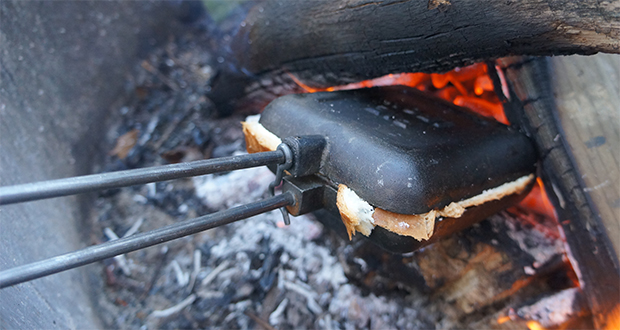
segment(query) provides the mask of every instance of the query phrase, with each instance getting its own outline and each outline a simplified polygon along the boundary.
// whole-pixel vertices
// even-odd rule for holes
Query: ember
[[[432,217],[439,226],[457,228],[412,254],[390,254],[372,245],[372,241],[354,236],[349,242],[341,219],[320,211],[294,218],[290,226],[284,225],[278,211],[163,243],[159,246],[120,254],[93,265],[102,276],[89,275],[94,311],[99,311],[104,328],[619,328],[617,219],[613,215],[619,204],[613,176],[617,173],[613,155],[617,127],[590,125],[572,131],[571,123],[557,117],[597,111],[602,107],[596,103],[610,95],[597,85],[585,79],[595,69],[560,64],[558,58],[517,57],[618,52],[618,31],[612,8],[582,2],[564,8],[535,0],[516,12],[513,2],[477,3],[431,0],[428,4],[413,1],[333,1],[299,2],[233,0],[230,4],[243,3],[221,25],[200,7],[212,1],[191,2],[191,16],[177,17],[188,24],[175,33],[168,25],[173,19],[161,21],[156,36],[141,38],[153,47],[168,32],[168,45],[150,52],[131,36],[152,28],[124,28],[128,17],[146,21],[154,13],[113,6],[109,12],[96,4],[87,11],[71,10],[79,1],[53,11],[58,13],[43,20],[20,19],[38,17],[50,7],[3,3],[3,15],[13,19],[4,31],[7,87],[1,89],[7,121],[6,159],[0,158],[8,172],[8,183],[34,174],[71,174],[89,170],[92,140],[99,140],[100,167],[95,173],[245,154],[240,122],[247,113],[257,114],[262,107],[250,107],[302,89],[309,93],[406,84],[408,95],[426,93],[439,99],[431,100],[432,115],[439,105],[452,107],[452,104],[513,127],[502,127],[479,119],[475,121],[516,133],[531,147],[531,158],[503,156],[525,148],[509,147],[506,142],[473,126],[482,142],[497,142],[506,154],[476,147],[451,149],[464,155],[464,160],[486,158],[490,166],[472,166],[461,159],[446,157],[448,165],[459,164],[464,172],[457,172],[455,166],[427,171],[444,182],[431,186],[444,188],[451,185],[439,174],[449,173],[465,185],[462,191],[474,187],[466,179],[481,168],[506,169],[522,161],[529,166],[528,188],[533,184],[534,172],[542,177],[526,200],[504,211],[505,203],[476,220],[487,219],[472,225],[453,226],[447,215],[464,215],[468,199],[450,195],[454,208]],[[72,214],[85,215],[90,225],[90,243],[111,242],[273,195],[273,174],[266,167],[104,191],[90,204],[72,201],[46,204],[54,208],[24,206],[2,223],[9,225],[8,253],[2,253],[2,265],[40,255],[22,239],[30,234],[37,242],[56,235],[57,240],[47,247],[62,247],[61,243],[76,236]],[[58,324],[70,327],[75,319],[64,314],[87,314],[91,304],[71,304],[77,286],[76,272],[7,289],[1,300],[16,309],[4,310],[11,328],[21,324]],[[387,133],[426,135],[430,130],[414,128],[395,117],[417,107],[394,108],[395,113],[370,119],[392,121]],[[372,180],[402,195],[395,181],[438,201],[438,194],[407,175],[407,180]],[[426,143],[431,151],[445,152],[437,141],[446,136],[462,143],[462,136],[443,132]],[[344,157],[357,164],[370,164],[368,142],[354,147],[366,154]],[[132,62],[102,61],[97,52],[103,50],[104,59],[132,53]],[[56,222],[59,209],[71,204],[71,221]],[[404,159],[401,169],[411,164],[433,164],[435,160]],[[49,214],[48,221],[31,222],[25,215]],[[478,180],[486,184],[506,175],[481,175]],[[404,218],[395,224],[401,231],[414,226]],[[385,95],[375,100],[378,106],[393,107]],[[388,199],[409,207],[414,198]],[[604,81],[618,70],[596,71]],[[364,184],[359,190],[388,194]],[[568,86],[576,81],[598,86],[586,92],[585,84]],[[115,99],[126,76],[125,95]],[[28,317],[43,309],[41,322]],[[42,148],[21,142],[43,141]],[[23,128],[36,133],[24,140]],[[174,1],[170,6],[188,6],[186,1]],[[369,91],[339,92],[328,97]],[[317,123],[307,117],[301,127]],[[362,171],[346,171],[364,179]],[[292,127],[285,119],[275,125]],[[297,96],[300,100],[326,95]],[[414,117],[428,124],[427,116]],[[371,172],[381,171],[373,162]],[[605,83],[617,91],[617,83]]]
[[[620,329],[620,303],[613,308],[613,310],[606,315],[606,325],[605,330]]]
[[[471,110],[483,116],[492,118],[504,124],[510,124],[505,116],[502,105],[494,90],[493,84],[488,72],[488,66],[482,62],[467,67],[457,68],[444,74],[408,73],[391,74],[378,78],[350,84],[319,89],[309,87],[291,74],[288,75],[305,91],[311,93],[323,91],[336,91],[380,86],[401,85],[412,87],[428,92],[440,98]]]
[[[532,320],[531,320],[527,322],[527,326],[529,330],[544,330],[546,329],[542,327],[539,322]]]
[[[426,325],[439,316],[405,318],[383,317],[385,313],[398,313],[426,298],[417,291],[433,290],[441,299],[432,304],[453,303],[455,307],[444,306],[444,325],[456,325],[466,317],[472,318],[484,308],[495,316],[493,325],[520,320],[533,330],[544,329],[552,323],[529,310],[544,309],[562,293],[578,291],[578,282],[568,262],[555,212],[545,192],[542,180],[538,179],[537,185],[530,195],[516,207],[468,230],[463,234],[468,243],[463,247],[456,237],[431,246],[401,263],[417,271],[411,278],[398,273],[396,264],[385,265],[391,258],[380,252],[364,253],[366,242],[354,241],[354,247],[345,247],[311,217],[298,217],[292,227],[286,227],[278,217],[268,214],[255,218],[252,224],[236,224],[199,235],[191,240],[172,243],[160,250],[150,249],[141,257],[138,253],[119,256],[106,264],[108,310],[130,319],[133,325],[202,326],[220,325],[247,328],[254,322],[265,327],[272,325],[312,327],[319,325],[325,327]],[[162,161],[148,153],[157,153],[170,162],[239,153],[243,148],[238,120],[216,120],[209,115],[213,106],[203,94],[211,79],[211,58],[196,59],[192,50],[177,55],[178,50],[170,45],[165,54],[161,52],[142,62],[135,97],[145,101],[157,94],[164,100],[169,96],[184,108],[179,111],[163,102],[148,104],[134,103],[124,114],[137,115],[139,119],[122,119],[116,128],[117,142],[107,166],[141,166]],[[261,198],[273,176],[265,169],[255,169],[216,176],[212,175],[174,184],[152,184],[141,190],[124,189],[100,200],[102,209],[97,221],[107,239],[117,239],[119,233],[136,231],[145,222],[137,213],[144,213],[162,223],[175,221],[173,217],[185,218],[200,213],[222,209]],[[291,78],[307,93],[336,91],[395,85],[409,86],[504,124],[509,125],[502,101],[507,99],[505,79],[494,65],[479,63],[442,73],[398,73],[350,84],[319,89],[308,86],[291,74]],[[538,305],[526,305],[533,292],[545,292],[548,297],[537,297]],[[135,210],[123,210],[127,197],[139,203]],[[417,296],[412,302],[403,302],[403,292]],[[361,289],[380,295],[360,298]],[[119,211],[132,220],[119,220],[113,215]],[[107,319],[108,326],[121,325],[120,321]],[[136,292],[140,294],[138,301],[130,296]],[[401,228],[410,226],[405,222],[399,222]],[[360,286],[351,286],[352,280]]]
[[[381,294],[370,293],[348,280],[352,270],[365,260],[347,261],[352,251],[311,216],[296,217],[290,226],[284,226],[279,212],[271,212],[246,221],[208,231],[191,238],[182,239],[105,261],[102,265],[105,280],[100,289],[103,293],[98,299],[105,327],[126,329],[155,328],[199,328],[219,326],[226,328],[254,328],[257,324],[265,326],[313,328],[352,328],[370,325],[379,328],[429,328],[440,315],[418,313],[415,308],[424,304],[425,296],[408,297],[408,292],[394,288]],[[208,50],[199,46],[195,35],[190,35],[150,54],[147,64],[141,63],[132,79],[138,93],[129,95],[119,108],[120,115],[116,117],[108,136],[107,147],[112,150],[125,132],[136,132],[137,141],[123,158],[110,154],[103,168],[109,170],[148,166],[176,160],[169,156],[177,153],[186,158],[189,150],[199,158],[220,157],[243,152],[242,116],[216,120],[212,105],[203,95],[211,77],[201,75],[210,71],[211,59]],[[142,232],[196,216],[263,198],[274,176],[266,167],[163,183],[151,184],[142,187],[124,188],[102,193],[93,216],[94,240],[100,242],[137,231]],[[185,88],[171,88],[184,84]]]

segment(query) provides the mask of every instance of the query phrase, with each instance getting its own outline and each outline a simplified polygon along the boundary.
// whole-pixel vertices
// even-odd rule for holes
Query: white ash
[[[491,221],[501,221],[507,225],[511,230],[507,231],[509,237],[518,244],[522,251],[525,251],[533,257],[535,261],[532,266],[537,268],[545,264],[555,256],[563,254],[564,250],[563,243],[561,240],[549,238],[544,233],[537,230],[530,229],[516,230],[514,226],[521,226],[521,224],[518,220],[507,217],[504,213],[504,217],[496,215],[490,217]]]
[[[402,302],[398,302],[371,294],[365,297],[361,296],[358,289],[354,286],[350,284],[346,284],[339,287],[332,301],[329,306],[329,311],[331,318],[338,319],[345,319],[345,329],[356,329],[366,327],[373,329],[402,328],[419,328],[421,325],[419,319],[418,312],[410,306],[403,306]]]
[[[255,201],[262,197],[270,183],[274,181],[275,177],[266,167],[259,167],[248,169],[233,171],[226,175],[214,175],[212,174],[193,178],[196,194],[210,209],[217,210]]]
[[[106,289],[108,297],[99,304],[116,318],[106,323],[124,329],[185,328],[199,328],[210,327],[247,329],[257,327],[246,312],[258,315],[266,322],[282,327],[339,329],[372,328],[426,328],[429,324],[427,317],[417,314],[413,308],[415,300],[393,299],[362,294],[362,290],[349,282],[337,253],[346,246],[335,247],[319,243],[328,230],[311,215],[291,218],[291,226],[284,226],[280,210],[270,212],[156,247],[128,254],[128,258],[134,272],[130,279],[117,274],[116,284]],[[212,211],[222,210],[234,205],[252,202],[268,196],[267,187],[274,177],[268,169],[264,167],[193,179],[196,192]],[[127,191],[117,195],[117,208],[127,207],[125,225],[130,231],[144,217],[139,231],[153,230],[175,220],[150,205],[133,202],[134,193]],[[263,292],[259,283],[270,274],[274,276],[272,286]],[[139,286],[146,288],[154,277],[154,285],[147,293],[131,288]],[[274,266],[270,269],[264,265],[271,256]],[[265,301],[270,293],[275,301],[269,306]],[[364,269],[368,267],[361,258],[356,261]],[[129,306],[116,306],[120,302],[127,302]],[[156,270],[159,263],[161,268],[158,276]],[[225,193],[228,199],[221,198]]]
[[[275,311],[270,314],[269,319],[269,323],[273,325],[275,325],[279,323],[280,322],[280,318],[283,313],[285,310],[288,304],[288,300],[286,297],[278,306]]]
[[[198,297],[205,297],[233,284],[240,289],[243,278],[259,278],[264,275],[261,270],[251,269],[251,259],[245,251],[261,251],[261,246],[268,237],[269,251],[282,251],[279,260],[277,286],[283,296],[275,308],[266,314],[271,324],[281,324],[287,321],[288,325],[297,325],[287,315],[289,309],[302,308],[302,312],[313,318],[321,317],[325,328],[356,328],[370,323],[373,328],[393,328],[399,326],[419,327],[423,325],[415,311],[402,306],[402,302],[389,300],[371,295],[363,298],[359,288],[349,284],[342,266],[332,250],[313,241],[323,234],[323,226],[311,216],[292,217],[290,226],[280,228],[282,221],[281,213],[277,210],[228,225],[226,236],[203,234],[197,242],[203,243],[210,242],[214,244],[210,250],[212,260],[226,260],[214,266],[199,286]],[[265,195],[266,188],[274,177],[265,167],[251,170],[239,171],[215,177],[209,176],[195,180],[197,194],[212,206],[223,208],[236,204],[254,201]],[[227,321],[237,320],[236,326],[246,329],[248,320],[241,309],[250,308],[251,303],[245,301],[230,306],[231,313]],[[217,195],[227,194],[233,200],[218,202]],[[325,325],[325,313],[329,314],[330,326]],[[261,305],[254,308],[261,313]]]
[[[451,320],[440,295],[427,295],[416,292],[417,278],[393,279],[388,275],[399,273],[398,267],[383,268],[372,255],[368,258],[360,240],[343,241],[310,216],[293,218],[290,227],[284,227],[280,211],[275,211],[126,255],[126,267],[132,271],[123,273],[117,258],[101,262],[102,281],[94,291],[100,291],[97,302],[105,328],[136,329],[259,328],[258,322],[251,315],[280,328],[325,329],[391,329],[472,328]],[[118,137],[135,129],[140,132],[137,143],[123,160],[110,155],[96,172],[121,170],[159,165],[176,161],[163,154],[177,155],[180,161],[228,156],[243,149],[243,136],[240,123],[246,115],[234,114],[227,118],[216,118],[217,110],[207,96],[211,78],[217,74],[211,67],[215,60],[208,49],[209,39],[202,32],[173,39],[168,45],[153,52],[128,80],[126,99],[119,100],[117,113],[122,114],[111,119],[105,144],[112,150]],[[93,219],[92,244],[108,240],[103,232],[106,227],[117,233],[145,232],[208,213],[259,200],[268,196],[267,187],[275,176],[264,167],[110,191],[99,196]],[[537,268],[557,252],[554,243],[523,230],[512,238],[534,258],[535,262],[525,267],[527,274],[536,274]]]
[[[171,266],[174,272],[179,286],[183,287],[189,283],[190,275],[190,274],[183,271],[180,266],[177,260],[175,258],[171,264]]]
[[[152,312],[154,313],[151,313],[150,317],[159,318],[169,317],[170,316],[180,312],[182,309],[190,305],[195,301],[196,297],[194,294],[192,294],[178,304],[169,308],[165,310],[157,310]]]
[[[579,288],[569,288],[547,297],[540,300],[531,305],[521,307],[515,313],[525,319],[530,319],[538,321],[541,327],[548,328],[558,328],[578,315],[582,310],[584,302],[580,301],[580,292]],[[552,310],[549,306],[553,306]]]

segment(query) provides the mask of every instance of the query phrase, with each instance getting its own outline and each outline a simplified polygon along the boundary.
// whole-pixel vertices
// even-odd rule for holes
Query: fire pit
[[[537,126],[536,119],[548,109],[547,91],[544,60],[510,58],[484,64],[491,88],[476,82],[482,93],[503,90],[492,101],[508,109],[505,116],[487,103],[480,107],[485,114],[520,128],[532,135],[542,156],[541,187],[546,187],[564,229],[559,229],[553,219],[524,205],[504,211],[473,227],[410,255],[394,255],[377,250],[369,241],[357,237],[350,243],[329,229],[335,226],[320,214],[293,219],[291,227],[282,228],[282,218],[276,212],[155,247],[119,256],[89,268],[92,289],[96,294],[92,304],[106,327],[134,328],[149,327],[282,327],[329,328],[370,327],[374,328],[483,327],[508,328],[519,325],[550,327],[561,325],[589,327],[607,325],[615,305],[614,276],[600,275],[616,266],[617,262],[602,230],[592,231],[597,217],[582,219],[584,208],[573,208],[581,194],[567,189],[566,172],[557,172],[567,155],[554,152],[555,126]],[[292,37],[282,58],[274,57],[269,26],[290,36],[313,28],[310,21],[288,31],[306,10],[315,10],[299,4],[296,14],[274,22],[271,18],[291,8],[268,2],[248,5],[249,13],[234,34],[225,29],[220,44],[211,27],[187,27],[162,46],[141,55],[139,64],[126,77],[126,96],[111,106],[111,118],[99,147],[105,155],[93,172],[109,171],[244,153],[240,123],[248,113],[258,113],[265,102],[283,94],[371,86],[377,81],[358,83],[384,74],[426,70],[433,71],[507,54],[548,54],[570,52],[613,51],[617,41],[605,39],[586,45],[572,40],[546,46],[535,42],[522,49],[519,45],[491,53],[470,54],[433,66],[424,61],[407,61],[395,49],[382,65],[371,65],[373,58],[344,53],[346,61],[334,56],[309,52],[307,60],[296,61],[289,57],[310,42]],[[93,209],[86,199],[83,214],[90,219],[85,240],[91,244],[159,227],[262,198],[274,176],[265,168],[108,191],[96,196]],[[483,104],[438,88],[442,76],[454,90],[463,87],[449,75],[433,76],[418,73],[402,75],[414,87],[427,78],[433,93],[455,103]],[[401,5],[389,3],[351,4],[322,9],[324,13],[339,12],[351,22],[372,16],[365,10],[387,10]],[[425,9],[430,16],[460,14],[457,4],[431,2]],[[12,311],[2,308],[0,318],[11,326],[23,326],[29,311],[20,308],[16,317],[5,316]],[[18,300],[25,285],[0,292],[3,303]],[[68,279],[33,284],[51,295]],[[63,316],[57,321],[62,325],[94,322]],[[53,307],[38,326],[55,322],[57,313]],[[61,293],[86,301],[85,290],[75,286],[76,293]],[[47,203],[31,205],[36,212],[56,209]],[[62,234],[67,242],[79,235],[71,230]],[[360,32],[336,34],[355,41]],[[601,146],[600,138],[588,142],[594,148]],[[71,300],[62,300],[58,307],[74,305]],[[443,38],[441,27],[435,35],[424,39]],[[76,247],[58,246],[62,253]],[[592,249],[597,249],[594,258],[586,259]],[[8,249],[4,255],[15,255],[17,250]],[[9,260],[2,260],[2,265],[15,265]],[[182,20],[191,20],[191,15],[182,14]],[[393,42],[407,42],[399,35]],[[233,109],[231,117],[219,117]],[[9,220],[4,212],[2,226]],[[82,158],[75,163],[88,165]]]

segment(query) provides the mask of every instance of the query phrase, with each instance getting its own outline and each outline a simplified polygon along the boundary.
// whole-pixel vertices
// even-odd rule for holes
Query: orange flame
[[[497,319],[497,323],[501,325],[502,324],[512,320],[513,319],[509,316],[503,316]]]
[[[529,330],[545,330],[545,329],[539,322],[532,320],[528,321],[526,322],[528,323],[526,323]]]
[[[287,73],[290,78],[300,87],[306,92],[309,93],[313,93],[322,91],[326,91],[330,88],[324,89],[316,89],[309,86],[305,84],[292,74],[288,73]]]
[[[615,330],[620,329],[620,303],[613,308],[613,310],[606,315],[606,324],[605,324],[603,329],[607,330],[611,330],[613,329]]]
[[[402,85],[416,88],[420,90],[429,92],[438,97],[460,106],[465,107],[483,116],[490,117],[504,124],[509,124],[503,110],[503,106],[495,93],[493,83],[487,72],[487,66],[481,62],[470,66],[458,68],[443,74],[407,73],[390,74],[382,77],[350,84],[325,88],[314,88],[307,85],[291,74],[288,74],[294,82],[306,92],[334,91],[394,85]]]
[[[553,206],[544,188],[543,181],[539,178],[537,178],[537,184],[526,198],[521,201],[520,206],[551,219],[555,219],[557,223],[557,215]]]

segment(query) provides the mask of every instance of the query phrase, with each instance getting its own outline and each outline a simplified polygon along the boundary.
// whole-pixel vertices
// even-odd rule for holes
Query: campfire
[[[502,93],[502,100],[507,100],[510,96],[505,78],[500,68],[493,62],[475,64],[465,67],[459,67],[443,74],[411,73],[398,73],[350,84],[319,89],[308,86],[292,75],[289,76],[307,93],[325,92],[398,85],[413,87],[421,91],[468,109],[482,116],[493,119],[506,125],[510,125],[504,112],[504,108],[497,93]],[[530,227],[561,245],[567,244],[559,232],[560,226],[556,212],[545,191],[543,181],[537,177],[536,185],[525,198],[517,205],[508,210],[509,214],[516,217],[522,226]],[[575,322],[575,318],[585,317],[586,311],[577,311],[571,306],[564,313],[571,315],[559,323],[555,323],[544,317],[531,312],[517,314],[513,309],[509,309],[507,315],[501,316],[497,319],[498,324],[503,324],[509,321],[526,320],[527,327],[531,330],[562,326]],[[566,250],[561,249],[562,271],[566,272],[565,276],[570,279],[571,286],[557,295],[562,297],[568,292],[577,292],[580,284],[570,263]],[[552,296],[540,304],[536,313],[540,313],[540,308],[548,308],[563,298]],[[499,84],[495,86],[488,70],[492,70]],[[520,290],[522,285],[530,285],[525,283],[520,285],[515,290]],[[570,298],[570,302],[576,302],[575,298]]]
[[[519,324],[535,329],[563,326],[590,326],[591,315],[586,303],[553,207],[546,194],[542,180],[538,179],[530,194],[520,203],[482,223],[410,255],[403,256],[374,249],[372,244],[359,237],[349,243],[331,232],[330,223],[309,218],[293,219],[290,228],[285,227],[277,213],[265,216],[252,225],[240,224],[199,237],[196,243],[180,242],[169,246],[172,252],[152,248],[149,255],[129,254],[134,266],[117,261],[106,263],[108,313],[155,325],[198,325],[225,324],[246,327],[254,322],[267,327],[284,325],[311,326],[382,324],[386,326],[405,324],[422,328],[439,321],[447,327],[474,324],[486,327]],[[176,216],[191,217],[191,213],[222,209],[259,198],[272,178],[266,169],[192,180],[197,194],[189,200],[176,197],[191,194],[183,185],[174,187],[155,185],[147,189],[129,190],[102,200],[98,223],[104,225],[102,229],[134,227],[143,212],[152,217],[169,219],[169,215],[156,215],[149,205],[155,205]],[[318,89],[307,86],[293,75],[288,76],[306,93],[326,92],[383,86],[406,85],[505,124],[509,124],[502,105],[509,97],[499,66],[490,62],[454,69],[444,74],[402,73],[345,85]],[[138,159],[153,159],[150,153],[160,153],[168,162],[205,156],[205,151],[183,135],[197,130],[183,127],[219,127],[221,133],[210,133],[212,141],[206,150],[214,155],[242,151],[240,127],[236,125],[243,117],[212,121],[185,114],[193,121],[181,120],[166,124],[166,110],[155,108],[156,117],[143,117],[143,128],[155,119],[161,123],[151,134],[156,140],[161,129],[164,133],[158,149],[136,145],[125,161],[139,161],[140,166],[149,165]],[[430,314],[435,320],[413,313],[410,306],[420,306],[427,303],[442,310],[442,314]],[[116,128],[128,132],[116,141],[110,162],[120,158],[116,153],[123,136],[134,133],[127,124],[135,119],[129,115]],[[169,89],[169,83],[154,76],[147,77],[145,86]],[[294,262],[317,260],[324,266],[310,269]],[[351,311],[351,300],[368,315],[364,316]],[[125,211],[127,199],[137,201],[139,205]],[[231,286],[244,289],[245,294],[225,291]],[[408,318],[394,318],[390,313],[412,313]],[[310,254],[290,248],[291,244],[304,247]],[[147,298],[142,304],[135,300],[136,292]],[[157,67],[158,63],[141,64],[141,69]],[[248,270],[263,274],[257,278],[248,277]],[[116,217],[110,214],[127,211],[130,216]],[[187,141],[173,149],[173,141]],[[236,261],[249,263],[250,267],[235,265]],[[325,283],[321,276],[332,277],[331,282]],[[170,292],[174,287],[184,289],[174,294]],[[197,317],[203,313],[222,316]],[[165,62],[168,55],[160,55],[160,61]],[[477,278],[477,284],[471,285],[471,277]],[[108,318],[109,325],[121,325]],[[247,253],[260,248],[258,255]],[[148,265],[145,271],[135,270]]]
[[[565,244],[567,254],[591,311],[597,327],[613,327],[620,294],[616,256],[618,252],[617,213],[608,211],[619,192],[607,189],[607,197],[593,191],[600,185],[618,181],[613,179],[592,182],[591,188],[575,189],[586,176],[576,174],[572,152],[588,158],[574,137],[563,135],[563,128],[558,128],[558,116],[565,122],[562,111],[571,112],[574,116],[588,108],[584,103],[578,110],[554,100],[552,95],[569,95],[559,87],[561,78],[574,70],[561,59],[548,60],[514,55],[591,54],[597,52],[619,53],[618,30],[603,21],[610,13],[579,15],[580,20],[561,19],[560,24],[551,17],[569,17],[572,10],[588,12],[588,6],[565,8],[534,5],[516,12],[510,3],[479,3],[471,6],[449,2],[429,2],[428,7],[390,1],[371,3],[353,1],[349,2],[323,2],[290,7],[282,3],[260,3],[251,10],[227,46],[229,62],[249,75],[249,79],[228,79],[237,83],[243,81],[235,97],[222,101],[232,107],[244,108],[248,103],[262,106],[277,96],[289,93],[324,91],[388,83],[392,79],[438,93],[443,86],[446,95],[439,96],[475,110],[526,132],[535,142],[541,158],[539,189],[546,192],[555,209],[553,213],[543,199],[530,199],[529,204],[547,205],[539,208],[540,212],[557,218],[557,234]],[[483,77],[473,89],[465,90],[455,67],[460,70],[475,62],[486,62],[476,67],[486,69],[496,93],[484,92],[489,80]],[[578,166],[605,177],[604,173],[577,159]],[[600,212],[585,206],[592,203],[588,194],[600,204]],[[224,79],[213,90],[221,91],[232,86]],[[588,145],[600,145],[604,139],[592,136]],[[587,125],[574,124],[583,130],[572,129],[571,134],[581,134]],[[606,227],[608,238],[592,228]],[[565,34],[569,25],[574,34]],[[587,67],[580,67],[581,72],[589,72]],[[554,236],[555,227],[546,234]],[[435,73],[454,71],[442,76]],[[614,170],[612,176],[618,177],[618,171]],[[490,10],[479,10],[478,5]],[[462,95],[453,96],[454,90]],[[572,91],[578,93],[589,88]],[[568,143],[572,151],[565,150]],[[614,268],[613,276],[607,272]],[[575,74],[571,79],[580,80]]]
[[[571,58],[546,58],[542,56],[620,52],[618,20],[610,5],[529,3],[516,11],[513,3],[436,1],[267,1],[239,3],[228,15],[218,16],[208,0],[206,14],[182,17],[191,22],[162,45],[154,48],[126,75],[125,94],[114,103],[100,148],[106,151],[92,172],[100,173],[271,151],[294,142],[315,144],[315,159],[307,158],[303,169],[288,167],[276,195],[294,191],[311,196],[285,208],[138,251],[123,254],[96,264],[91,286],[96,295],[93,304],[105,327],[129,329],[166,328],[427,328],[565,329],[569,328],[620,328],[620,287],[618,263],[616,171],[612,146],[618,129],[608,124],[614,120],[587,121],[586,129],[570,120],[580,85],[592,105],[608,104],[614,73],[603,60],[591,71],[610,72],[611,79],[592,80],[588,65],[572,67]],[[274,185],[274,168],[255,168],[104,191],[96,196],[87,225],[89,244],[101,244],[268,198]],[[472,151],[476,171],[494,173],[481,179],[452,167],[431,185],[414,178],[420,168],[406,164],[435,162],[432,152],[449,139],[480,141],[490,152]],[[406,162],[391,169],[414,169],[409,176],[373,179],[383,165],[364,170],[364,151],[378,157]],[[358,153],[345,153],[330,131],[365,121],[359,134],[378,144],[355,145],[355,137],[343,135]],[[462,115],[470,130],[423,130]],[[426,144],[414,156],[387,152],[394,145],[410,147],[403,137]],[[315,115],[310,104],[332,107],[333,117]],[[445,148],[446,159],[465,163],[459,150]],[[335,126],[317,133],[308,127],[322,120]],[[410,196],[397,189],[415,186],[425,193]],[[341,157],[335,166],[326,155],[336,150]],[[358,176],[373,177],[372,183],[356,180]],[[598,86],[593,92],[583,86],[587,83]],[[580,75],[591,78],[577,86]],[[440,177],[435,171],[423,178]]]

